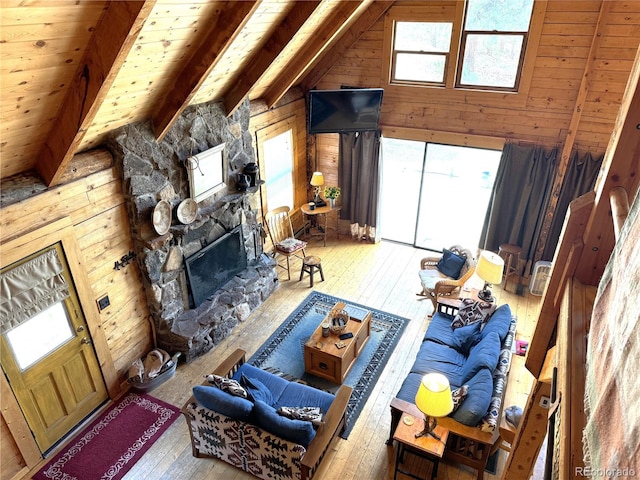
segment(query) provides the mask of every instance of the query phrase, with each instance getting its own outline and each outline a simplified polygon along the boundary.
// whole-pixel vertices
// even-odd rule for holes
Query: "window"
[[[431,2],[422,7],[394,7],[390,10],[385,28],[385,43],[390,66],[388,80],[390,84],[500,91],[518,91],[521,78],[534,8],[534,0],[465,0],[465,2],[436,4]],[[536,37],[540,32],[536,26]]]
[[[264,128],[256,132],[256,141],[260,162],[261,176],[264,181],[263,192],[266,210],[270,210],[284,205],[294,208],[296,199],[294,189],[295,167],[295,151],[294,140],[296,136],[294,119],[287,119]]]
[[[288,130],[280,134],[267,140],[263,144],[266,188],[267,196],[267,204],[272,208],[286,205],[293,209],[293,158],[292,131]]]
[[[472,248],[478,245],[494,181],[501,156],[500,150],[439,144],[416,140],[382,137],[382,176],[384,180],[380,196],[380,234],[383,239],[415,245],[415,247],[438,251],[445,247],[457,244]]]
[[[20,369],[24,370],[74,337],[75,333],[71,324],[64,302],[59,302],[40,312],[30,319],[16,327],[6,333],[6,337]]]
[[[496,89],[516,90],[518,86],[518,79],[522,67],[533,5],[533,0],[511,0],[507,2],[497,2],[493,0],[467,0],[464,28],[462,32],[461,53],[459,61],[457,86]]]
[[[257,153],[257,160],[260,170],[260,196],[261,210],[265,212],[286,205],[292,209],[292,220],[294,228],[298,227],[297,222],[302,220],[302,215],[297,207],[304,203],[308,202],[309,180],[306,172],[306,144],[307,138],[304,133],[306,128],[304,115],[294,115],[284,118],[273,118],[272,113],[268,114],[255,117],[255,123],[264,127],[255,129],[255,142]]]
[[[396,22],[395,29],[392,66],[393,82],[423,82],[444,85],[444,79],[445,69],[449,59],[449,50],[453,23],[441,22]]]

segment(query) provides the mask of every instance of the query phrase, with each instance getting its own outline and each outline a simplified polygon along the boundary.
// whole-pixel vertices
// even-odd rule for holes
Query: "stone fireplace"
[[[156,142],[150,123],[136,123],[123,127],[108,141],[123,179],[123,186],[137,258],[142,274],[158,346],[172,353],[180,351],[188,361],[208,351],[223,339],[277,288],[278,280],[275,262],[263,253],[263,230],[257,219],[260,208],[258,187],[240,188],[238,181],[246,164],[256,161],[249,127],[249,104],[247,100],[229,119],[225,116],[221,104],[216,102],[189,107],[161,142]],[[237,227],[241,230],[248,266],[196,308],[190,308],[189,291],[184,259],[192,256]],[[200,202],[196,219],[192,224],[182,224],[176,219],[175,210],[181,201],[190,197],[186,159],[223,143],[225,144],[223,155],[226,187]],[[153,209],[163,199],[172,206],[173,217],[169,231],[163,235],[157,234],[152,222]]]

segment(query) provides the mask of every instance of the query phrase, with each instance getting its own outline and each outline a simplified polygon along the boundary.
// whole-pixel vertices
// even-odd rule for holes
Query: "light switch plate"
[[[542,396],[540,399],[539,403],[540,407],[548,409],[550,406],[550,398],[546,396]]]
[[[100,298],[97,301],[98,308],[100,312],[101,312],[110,306],[110,300],[108,295],[105,295]]]

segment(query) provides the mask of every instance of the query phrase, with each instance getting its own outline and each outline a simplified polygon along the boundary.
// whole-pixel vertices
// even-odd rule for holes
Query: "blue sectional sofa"
[[[239,348],[225,360],[212,374],[240,381],[245,377],[242,383],[250,393],[249,398],[234,396],[206,382],[193,388],[193,394],[182,408],[189,428],[194,456],[218,458],[257,477],[265,479],[289,479],[304,480],[312,478],[333,439],[344,427],[346,408],[352,389],[342,385],[335,395],[298,383],[289,381],[279,376],[245,363],[245,352]],[[278,407],[319,407],[324,415],[320,425],[314,427],[310,421],[294,420],[278,415]]]
[[[445,456],[476,468],[480,480],[488,458],[499,444],[499,431],[498,426],[511,358],[511,351],[515,336],[516,320],[507,304],[500,306],[483,322],[478,322],[453,329],[451,325],[461,304],[459,300],[440,299],[437,311],[432,318],[421,344],[415,361],[396,396],[391,402],[392,422],[388,443],[391,444],[396,426],[404,412],[423,417],[415,406],[415,398],[422,376],[430,372],[439,372],[448,377],[452,390],[468,384],[468,395],[450,416],[437,420],[450,431]]]

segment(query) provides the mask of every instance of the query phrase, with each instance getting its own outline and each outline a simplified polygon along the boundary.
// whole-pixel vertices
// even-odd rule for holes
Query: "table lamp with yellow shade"
[[[422,431],[415,434],[416,438],[426,435],[430,435],[440,441],[440,437],[434,431],[437,425],[437,417],[443,417],[448,415],[453,409],[453,403],[450,385],[448,379],[443,375],[439,373],[427,373],[422,379],[415,400],[416,405],[421,412],[425,414],[424,428]]]
[[[314,187],[315,191],[315,195],[313,201],[316,206],[325,206],[326,202],[320,197],[321,186],[324,185],[324,177],[322,172],[316,171],[312,174],[311,182],[310,180],[310,185]]]
[[[500,284],[502,281],[502,277],[504,266],[504,260],[498,255],[489,251],[483,251],[480,255],[478,263],[476,267],[476,273],[481,279],[485,281],[484,287],[478,294],[478,298],[486,302],[492,303],[496,300],[492,295],[489,285],[494,284]]]

